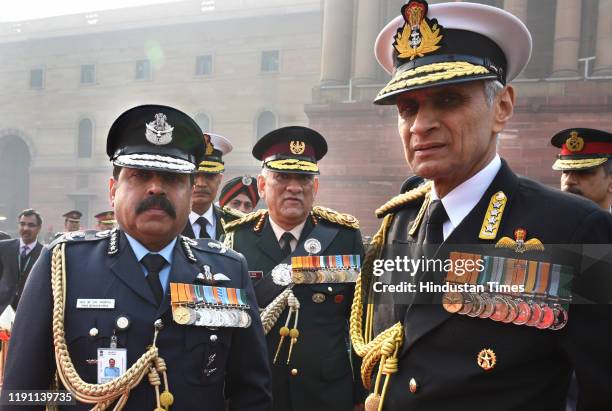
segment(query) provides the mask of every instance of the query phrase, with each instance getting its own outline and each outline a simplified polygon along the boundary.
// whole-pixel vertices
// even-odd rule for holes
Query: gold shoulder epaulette
[[[315,206],[312,210],[312,214],[316,217],[346,227],[354,229],[359,229],[359,221],[353,216],[349,214],[337,212],[337,211],[324,207],[319,206]]]
[[[225,231],[227,232],[235,230],[236,228],[252,222],[260,218],[267,213],[267,209],[261,209],[248,214],[247,214],[240,218],[236,220],[227,223],[224,227]]]
[[[426,182],[426,183],[407,192],[396,196],[380,207],[376,211],[376,216],[380,218],[384,216],[390,212],[422,197],[430,191],[432,186],[432,182]]]

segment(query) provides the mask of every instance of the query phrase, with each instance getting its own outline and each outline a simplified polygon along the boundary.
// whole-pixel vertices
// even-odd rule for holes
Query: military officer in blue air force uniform
[[[527,63],[531,47],[531,35],[520,20],[501,9],[479,4],[458,2],[429,5],[424,0],[410,0],[379,35],[375,46],[377,60],[394,77],[377,95],[375,103],[398,105],[398,127],[408,164],[419,177],[406,182],[406,191],[376,210],[383,221],[366,256],[351,315],[351,337],[355,350],[363,358],[362,379],[371,392],[365,404],[366,410],[430,410],[563,411],[572,369],[576,372],[580,387],[579,410],[612,410],[612,356],[608,354],[612,333],[610,246],[612,242],[612,217],[592,203],[518,176],[496,152],[497,137],[513,114],[514,90],[507,83],[516,77]],[[379,262],[399,257],[428,264],[414,271],[398,266],[382,269]]]
[[[244,257],[213,240],[192,240],[180,235],[189,214],[193,173],[204,152],[202,132],[195,122],[181,111],[166,106],[146,105],[133,108],[120,115],[109,130],[107,152],[114,166],[113,176],[110,180],[110,195],[119,228],[108,231],[66,233],[45,249],[28,282],[15,321],[2,394],[5,405],[10,392],[50,388],[57,373],[60,386],[72,392],[77,400],[78,407],[68,406],[62,409],[90,409],[95,403],[104,408],[115,403],[127,410],[225,410],[224,386],[227,381],[237,388],[229,399],[229,410],[267,410],[270,404],[270,375],[265,342],[252,287]],[[105,378],[104,371],[111,357],[122,372],[118,378]]]
[[[338,277],[332,279],[324,275],[325,267],[316,267],[321,279],[295,284],[287,284],[281,278],[297,256],[312,256],[318,263],[322,257],[349,255],[359,257],[362,253],[361,237],[357,221],[353,216],[313,205],[318,188],[319,160],[327,153],[326,140],[316,131],[305,127],[291,126],[275,130],[262,137],[253,148],[253,156],[262,162],[263,170],[257,178],[258,191],[269,209],[257,211],[226,225],[226,244],[246,256],[259,305],[264,310],[262,314],[273,376],[273,411],[347,411],[363,401],[363,391],[353,372],[358,373],[360,363],[351,357],[348,336],[348,315],[353,293],[354,283]],[[298,266],[292,265],[294,275]]]

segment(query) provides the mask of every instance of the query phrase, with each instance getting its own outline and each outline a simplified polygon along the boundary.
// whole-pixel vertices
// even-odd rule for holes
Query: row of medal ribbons
[[[356,282],[360,272],[361,262],[360,255],[330,255],[326,256],[302,256],[292,257],[291,261],[292,281],[296,284],[335,283],[345,283]]]
[[[446,281],[449,285],[460,285],[471,292],[449,290],[445,292],[442,298],[442,305],[448,312],[517,325],[531,326],[540,329],[560,330],[566,325],[568,318],[568,307],[572,299],[571,288],[573,269],[568,266],[546,262],[466,253],[451,252],[449,258],[453,262],[460,260],[474,262],[469,266],[482,268],[458,273],[452,268],[447,272]],[[461,266],[453,263],[451,267]]]
[[[212,327],[229,327],[248,328],[252,322],[248,309],[246,292],[241,289],[181,283],[170,283],[171,291],[171,302],[173,318],[176,323],[182,325],[190,325]]]

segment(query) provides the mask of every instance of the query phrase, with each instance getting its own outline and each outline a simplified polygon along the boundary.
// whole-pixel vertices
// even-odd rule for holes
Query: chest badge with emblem
[[[317,254],[321,251],[322,247],[320,241],[314,238],[308,238],[304,243],[304,247],[306,251],[310,254]]]
[[[483,370],[488,371],[492,370],[496,364],[496,355],[494,351],[490,349],[486,348],[486,349],[481,350],[477,356],[477,363]]]
[[[272,270],[271,274],[274,284],[281,286],[285,286],[289,285],[292,281],[292,274],[291,265],[285,264],[279,264]]]
[[[312,296],[312,300],[313,302],[318,304],[323,303],[326,299],[326,298],[325,294],[321,293],[314,293]]]
[[[531,240],[526,240],[527,234],[527,230],[523,228],[517,228],[514,232],[515,240],[508,237],[502,237],[497,243],[495,247],[498,248],[506,248],[513,249],[517,253],[523,253],[527,251],[544,251],[545,248],[543,244],[539,239],[535,238],[529,239]]]

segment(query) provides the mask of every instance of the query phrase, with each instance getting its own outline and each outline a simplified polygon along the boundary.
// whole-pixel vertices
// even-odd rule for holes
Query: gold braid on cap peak
[[[426,194],[431,191],[432,183],[429,181],[420,186],[413,189],[405,193],[396,196],[380,207],[375,211],[377,217],[382,217],[391,211],[401,207],[409,203],[422,197]]]
[[[123,375],[104,384],[93,384],[85,382],[78,374],[70,357],[65,337],[64,321],[66,294],[66,262],[65,251],[66,243],[59,243],[52,249],[51,272],[51,282],[53,301],[52,328],[57,374],[64,387],[74,395],[76,400],[83,403],[95,404],[91,411],[101,411],[107,409],[116,401],[113,410],[118,411],[124,408],[131,390],[139,385],[144,376],[148,375],[149,381],[154,388],[156,395],[157,411],[167,410],[173,402],[173,397],[168,390],[168,386],[165,361],[159,356],[156,341],[159,329],[156,328],[151,346],[141,356]],[[163,376],[165,389],[160,395],[159,388],[161,381],[159,374]]]
[[[343,213],[338,212],[329,208],[324,207],[320,206],[314,206],[312,210],[312,215],[318,218],[346,227],[354,229],[359,229],[359,221],[353,216],[349,214]]]
[[[243,225],[251,222],[261,218],[261,217],[266,215],[268,211],[267,209],[262,209],[255,211],[245,215],[241,218],[227,223],[224,227],[226,232],[235,230],[237,228]]]
[[[398,354],[404,340],[403,326],[399,322],[382,332],[372,340],[374,313],[373,294],[369,292],[373,274],[373,261],[381,256],[389,227],[393,218],[393,214],[387,214],[383,220],[381,227],[372,240],[371,245],[366,254],[361,272],[356,282],[349,324],[349,331],[354,350],[363,359],[361,369],[361,376],[364,387],[369,390],[372,382],[372,374],[378,363],[378,370],[373,391],[366,400],[365,406],[367,411],[382,410],[386,392],[391,375],[398,371]],[[364,305],[366,309],[365,328],[363,322],[363,317]],[[384,381],[381,388],[381,381],[384,377]]]

